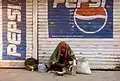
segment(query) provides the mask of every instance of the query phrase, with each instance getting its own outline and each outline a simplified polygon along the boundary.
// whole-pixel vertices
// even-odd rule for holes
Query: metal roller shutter
[[[78,9],[78,14],[76,11],[76,14],[80,15],[84,15],[84,12],[87,17],[79,16],[75,16],[74,14],[74,18],[76,17],[84,20],[88,18],[88,20],[92,18],[97,18],[95,17],[103,18],[107,18],[106,24],[104,25],[105,27],[96,32],[91,32],[93,29],[93,31],[96,30],[92,28],[88,30],[89,29],[84,29],[84,31],[80,29],[76,26],[81,33],[78,32],[78,35],[73,32],[73,36],[75,34],[76,37],[72,36],[69,31],[68,29],[69,27],[71,28],[73,26],[69,25],[70,23],[74,24],[74,19],[66,21],[71,18],[68,18],[69,17],[73,17],[73,15],[69,16],[68,15],[68,13],[70,14],[70,11],[66,12],[68,11],[66,10],[70,8],[65,8],[67,7],[71,7],[69,4],[65,4],[64,6],[60,7],[56,7],[57,5],[54,4],[63,3],[65,1],[63,0],[49,0],[49,2],[48,4],[48,0],[38,0],[38,47],[39,61],[42,62],[48,62],[48,60],[55,48],[60,41],[65,41],[70,45],[77,57],[81,56],[86,57],[88,58],[90,65],[91,68],[96,69],[113,69],[119,66],[120,66],[120,23],[119,24],[120,18],[120,11],[119,7],[120,1],[118,0],[102,0],[102,2],[101,6],[104,6],[107,11],[104,11],[108,13],[106,15],[103,10],[103,12],[98,12],[93,10],[92,12],[96,12],[94,13],[87,13],[87,9],[83,9],[86,11],[79,10]],[[97,1],[98,4],[92,3],[90,3],[92,7],[93,6],[97,6],[100,2],[99,1],[101,0],[92,0],[90,1],[95,2]],[[92,15],[96,13],[97,14],[102,14],[105,16],[96,16],[88,17],[88,15]],[[100,26],[97,24],[99,24],[103,21],[100,22],[96,21],[96,26]],[[51,5],[52,3],[54,6],[54,8],[49,8]],[[83,3],[81,0],[77,0],[80,2],[77,4]],[[80,24],[85,24],[82,20]],[[65,0],[69,2],[69,1],[73,2],[70,0]],[[76,6],[72,4],[72,8],[73,7]],[[62,27],[64,27],[64,30],[62,30]],[[61,33],[60,30],[60,25],[61,27]],[[92,24],[90,23],[85,23],[87,24]],[[62,31],[66,31],[67,32],[62,32]],[[71,11],[75,11],[73,10],[71,9]],[[68,16],[66,18],[66,14]],[[69,35],[67,38],[67,34]],[[76,0],[74,0],[75,3]],[[88,0],[84,1],[86,2]],[[82,12],[80,13],[79,13],[80,11]],[[58,26],[58,31],[57,29]],[[60,19],[61,17],[61,21]],[[79,21],[78,24],[79,25]]]
[[[33,44],[32,46],[33,40],[33,5],[32,0],[0,0],[0,67],[17,68],[24,67],[24,60],[29,57],[31,57],[33,52],[32,53]]]

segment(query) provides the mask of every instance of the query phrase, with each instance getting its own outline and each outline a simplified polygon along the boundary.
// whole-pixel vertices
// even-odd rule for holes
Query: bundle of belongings
[[[91,69],[90,71],[89,63],[87,59],[88,58],[82,57],[78,58],[77,61],[76,72],[80,74],[82,73],[83,74],[91,74]]]
[[[34,71],[38,69],[38,60],[36,60],[36,59],[31,57],[31,58],[26,59],[24,63],[25,66],[27,70],[32,71]]]

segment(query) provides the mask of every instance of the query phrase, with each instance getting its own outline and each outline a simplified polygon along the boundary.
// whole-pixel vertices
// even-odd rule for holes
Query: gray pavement
[[[0,81],[120,81],[120,71],[92,71],[92,74],[90,75],[78,74],[75,76],[70,75],[58,76],[52,73],[41,73],[28,71],[24,69],[0,69]]]

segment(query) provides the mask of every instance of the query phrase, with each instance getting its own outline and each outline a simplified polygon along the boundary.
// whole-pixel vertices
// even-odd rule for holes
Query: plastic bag
[[[77,66],[76,70],[77,68],[76,72],[79,73],[87,74],[91,74],[91,70],[90,69],[88,60],[84,57],[82,58],[77,60]]]
[[[47,69],[44,63],[40,63],[42,64],[38,64],[38,72],[43,73],[47,71]]]

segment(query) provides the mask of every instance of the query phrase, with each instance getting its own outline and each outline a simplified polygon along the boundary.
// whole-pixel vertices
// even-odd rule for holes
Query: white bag
[[[82,58],[77,60],[77,68],[76,72],[79,73],[87,74],[91,74],[91,69],[90,71],[89,63],[85,57]]]

